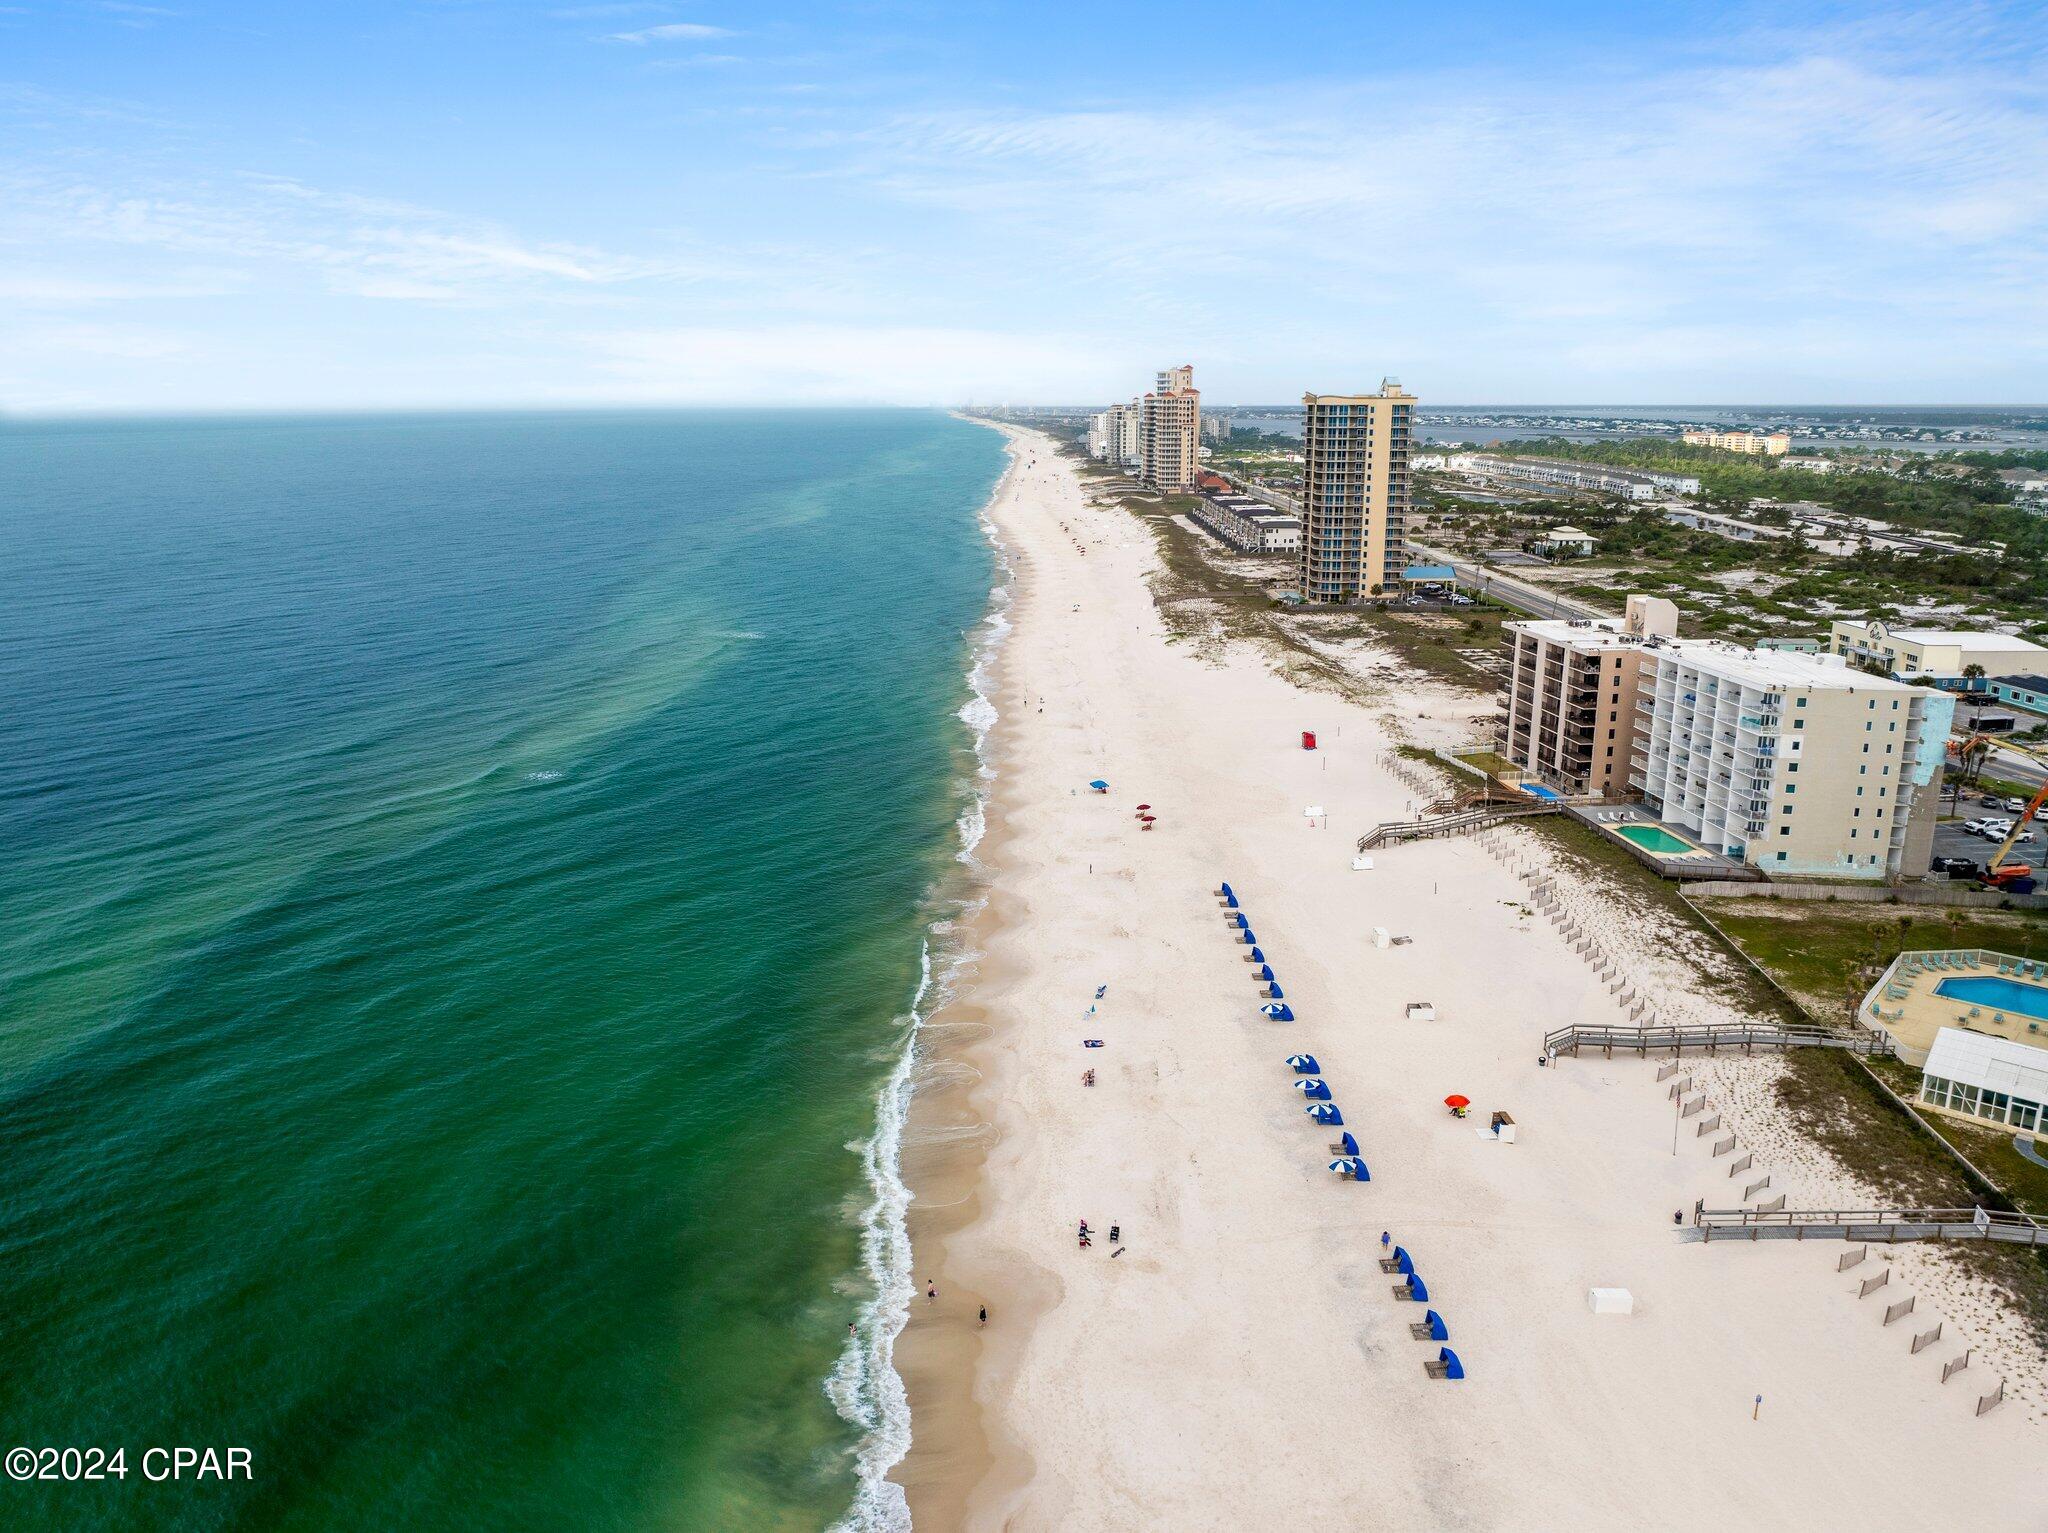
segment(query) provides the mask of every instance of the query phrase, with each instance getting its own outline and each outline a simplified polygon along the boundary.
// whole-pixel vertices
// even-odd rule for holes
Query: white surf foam
[[[912,1521],[904,1491],[887,1477],[911,1447],[911,1423],[906,1391],[893,1362],[895,1340],[905,1326],[915,1291],[906,1218],[912,1195],[900,1176],[903,1129],[918,1080],[923,1023],[950,999],[955,978],[976,956],[956,935],[983,903],[978,898],[932,920],[921,949],[920,980],[909,1013],[903,1051],[878,1093],[876,1132],[858,1148],[870,1197],[859,1218],[862,1267],[873,1292],[824,1387],[837,1412],[863,1434],[855,1451],[856,1487],[852,1505],[830,1533],[908,1533]],[[989,609],[977,629],[967,681],[973,696],[957,713],[972,733],[976,767],[972,791],[957,821],[959,862],[976,867],[974,853],[986,831],[986,806],[996,773],[988,757],[987,740],[999,717],[992,699],[994,659],[1008,633],[1013,565],[986,505],[978,521],[996,556]],[[943,955],[934,968],[935,944]]]

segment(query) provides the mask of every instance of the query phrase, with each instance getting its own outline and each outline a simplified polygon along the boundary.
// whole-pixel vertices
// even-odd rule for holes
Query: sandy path
[[[1376,763],[1386,738],[1372,711],[1292,689],[1260,663],[1206,664],[1165,640],[1144,587],[1150,539],[1123,513],[1085,508],[1072,473],[1040,442],[994,507],[1020,577],[1003,679],[991,931],[971,1001],[989,1024],[959,1056],[973,1071],[946,1110],[992,1125],[986,1159],[959,1228],[919,1215],[919,1277],[936,1267],[947,1302],[917,1307],[903,1349],[919,1440],[903,1471],[920,1528],[1250,1528],[1307,1520],[1338,1527],[1923,1526],[1953,1518],[1962,1485],[1976,1527],[2042,1527],[2043,1428],[2018,1409],[1972,1418],[1976,1388],[1935,1383],[1943,1347],[1909,1358],[1905,1323],[1886,1329],[1827,1245],[1681,1243],[1670,1214],[1728,1186],[1703,1141],[1671,1148],[1671,1111],[1648,1063],[1587,1058],[1540,1071],[1534,1061],[1545,1028],[1620,1013],[1550,923],[1520,913],[1525,890],[1496,855],[1468,840],[1382,851],[1372,872],[1350,872],[1351,838],[1417,797]],[[1471,1377],[1436,1383],[1375,1259],[1382,1228],[1412,1251]],[[1282,1059],[1297,1048],[1316,1053],[1374,1172],[1370,1185],[1341,1182],[1324,1170],[1330,1133],[1308,1122]],[[1230,878],[1301,1021],[1270,1024],[1212,891]],[[1496,1146],[1438,1105],[1451,1090],[1515,1113],[1523,1142]],[[1587,1287],[1631,1288],[1633,1317],[1590,1315]],[[1125,1243],[1076,1249],[1080,1217]],[[1403,1002],[1430,999],[1440,1020],[1408,1023]],[[985,1296],[996,1324],[975,1337],[972,1305]],[[1154,804],[1159,829],[1140,834],[1131,808]],[[1414,939],[1377,950],[1374,925]],[[1329,830],[1303,818],[1308,803],[1329,807]],[[956,1408],[969,1379],[978,1421]]]

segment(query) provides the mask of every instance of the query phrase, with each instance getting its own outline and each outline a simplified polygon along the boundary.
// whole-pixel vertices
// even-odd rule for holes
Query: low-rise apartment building
[[[1925,678],[1950,691],[1987,691],[1992,676],[2048,669],[2048,648],[2018,637],[1985,632],[1893,627],[1881,621],[1834,620],[1830,632],[1830,652],[1858,665],[1882,665],[1890,676],[1901,678]]]
[[[1708,430],[1689,430],[1681,433],[1684,443],[1750,455],[1784,456],[1790,451],[1790,436],[1785,433],[1765,433],[1746,431],[1721,432]]]
[[[1647,649],[1649,668],[1637,705],[1639,742],[1632,755],[1629,781],[1659,818],[1690,832],[1702,845],[1778,876],[1820,876],[1876,880],[1922,877],[1929,867],[1944,751],[1955,704],[1946,694],[1857,671],[1838,658],[1741,649],[1712,641]]]
[[[1625,797],[1631,760],[1644,719],[1637,707],[1650,643],[1676,643],[1677,608],[1667,600],[1639,595],[1628,597],[1624,619],[1516,621],[1502,625],[1509,652],[1506,681],[1497,699],[1507,715],[1498,743],[1499,752],[1529,774],[1569,796]]]
[[[1999,675],[1990,679],[1988,690],[1990,695],[2011,706],[2034,713],[2048,715],[2048,675],[2034,674]]]
[[[1652,501],[1660,491],[1675,494],[1698,494],[1701,482],[1694,476],[1613,468],[1597,464],[1542,458],[1508,458],[1491,454],[1457,453],[1446,458],[1447,469],[1486,482],[1556,488],[1618,496],[1631,501]]]
[[[1191,519],[1227,545],[1242,552],[1264,554],[1291,554],[1299,552],[1301,537],[1301,520],[1248,497],[1232,495],[1204,495],[1190,512]]]

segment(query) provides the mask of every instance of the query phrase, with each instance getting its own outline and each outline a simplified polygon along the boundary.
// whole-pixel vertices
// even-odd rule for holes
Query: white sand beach
[[[1086,507],[1076,477],[1042,437],[1011,432],[1019,459],[992,511],[1018,573],[993,746],[998,775],[985,855],[994,882],[977,975],[931,1036],[961,1086],[926,1105],[925,1143],[973,1144],[972,1165],[934,1152],[909,1158],[918,1279],[938,1282],[942,1301],[916,1304],[902,1346],[916,1440],[901,1473],[919,1529],[1576,1528],[2048,1527],[2048,1428],[2030,1342],[1936,1252],[1903,1247],[1838,1274],[1839,1241],[1698,1244],[1672,1225],[1674,1210],[1736,1205],[1741,1186],[1687,1122],[1673,1155],[1673,1111],[1652,1059],[1585,1057],[1536,1066],[1545,1029],[1624,1014],[1549,921],[1528,914],[1510,833],[1381,849],[1370,872],[1350,869],[1355,837],[1422,796],[1385,769],[1386,712],[1293,688],[1257,656],[1207,657],[1168,640],[1148,593],[1150,535],[1124,512]],[[1771,1112],[1765,1060],[1693,1072],[1792,1202],[1856,1192],[1809,1158]],[[1383,1229],[1411,1253],[1469,1376],[1439,1383],[1378,1260]],[[1326,1171],[1335,1132],[1309,1121],[1285,1057],[1314,1053],[1373,1175],[1360,1185]],[[1602,913],[1573,893],[1675,1012],[1715,1006],[1657,954],[1655,929]],[[1214,892],[1231,881],[1299,1020],[1272,1023]],[[1406,709],[1464,721],[1472,701],[1418,687]],[[1591,1314],[1592,1286],[1628,1288],[1633,1315]],[[1514,1114],[1519,1142],[1501,1146],[1477,1131],[1494,1108]],[[2004,1364],[2011,1375],[2005,1405],[1973,1415]],[[1882,1306],[1912,1292],[1917,1313],[1887,1328]],[[1909,1340],[1939,1317],[1946,1336],[1915,1357]],[[1943,1386],[1941,1364],[1976,1345],[1972,1367]],[[1455,1121],[1440,1103],[1452,1091],[1471,1097],[1474,1117]],[[1889,1256],[1888,1289],[1856,1297]],[[1432,1002],[1435,1021],[1407,1020],[1411,1001]],[[1375,926],[1413,940],[1378,949]]]

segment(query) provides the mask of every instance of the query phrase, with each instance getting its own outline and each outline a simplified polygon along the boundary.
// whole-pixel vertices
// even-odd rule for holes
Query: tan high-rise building
[[[1676,646],[1678,611],[1669,600],[1633,594],[1622,619],[1515,621],[1502,625],[1508,652],[1507,675],[1498,699],[1506,714],[1499,743],[1501,754],[1539,780],[1571,796],[1626,797],[1639,729],[1646,740],[1649,720],[1638,711],[1653,641]]]
[[[1140,477],[1143,483],[1166,492],[1185,492],[1193,489],[1198,468],[1200,424],[1199,393],[1192,384],[1192,367],[1185,365],[1158,373],[1155,390],[1145,395],[1141,401],[1140,446]]]
[[[1299,586],[1303,599],[1312,602],[1347,602],[1377,594],[1393,595],[1406,562],[1407,517],[1412,501],[1410,466],[1415,399],[1392,380],[1385,380],[1379,393],[1367,395],[1304,395],[1302,534]]]

